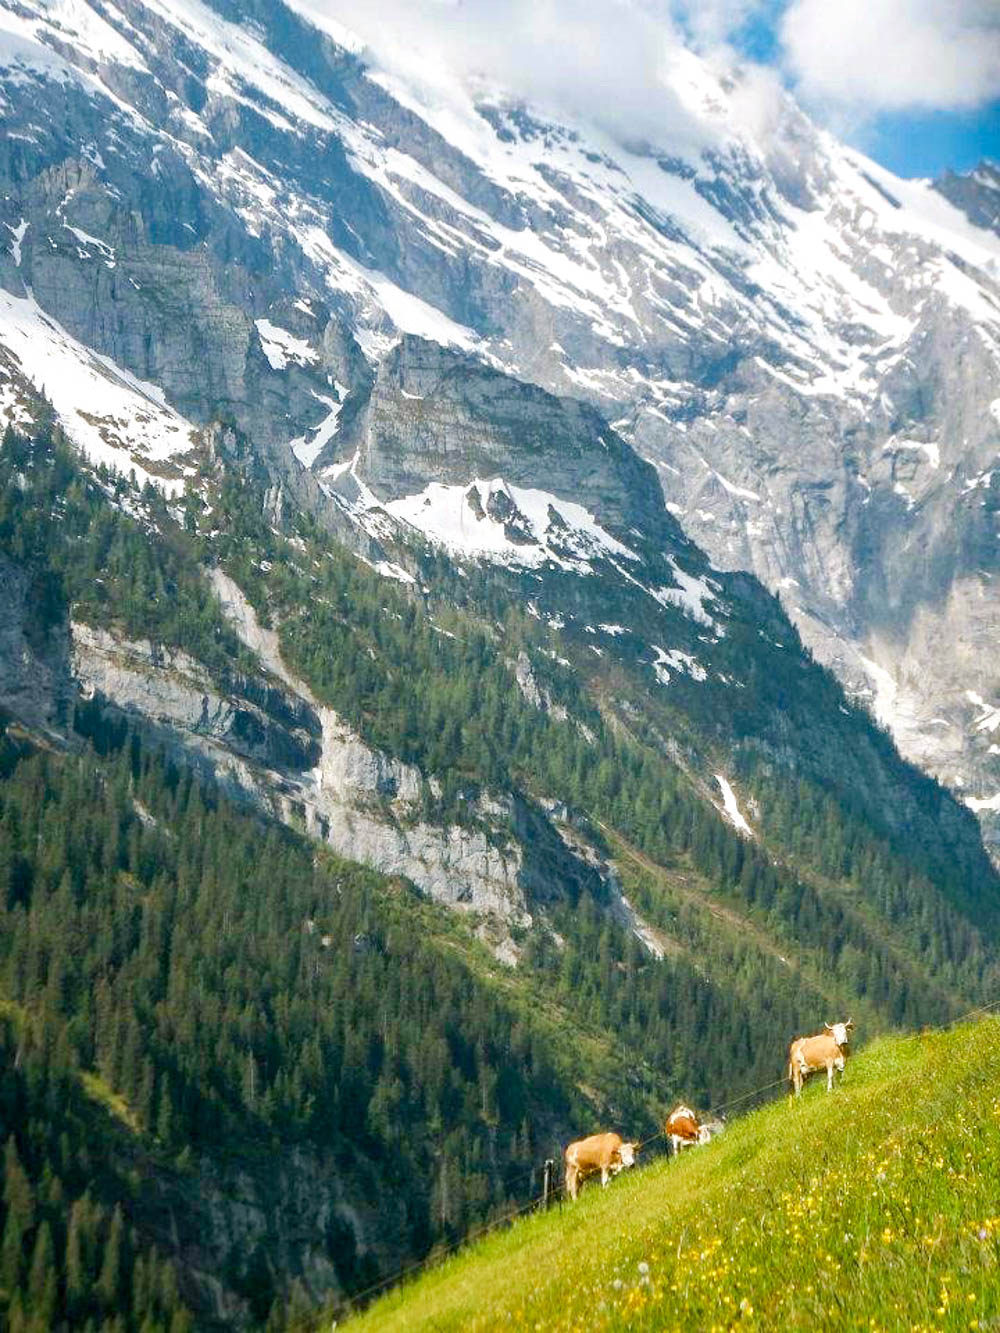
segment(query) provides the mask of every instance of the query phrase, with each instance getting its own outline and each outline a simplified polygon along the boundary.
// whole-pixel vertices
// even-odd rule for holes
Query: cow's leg
[[[834,1067],[832,1059],[827,1062],[827,1070],[828,1076],[827,1091],[830,1092],[833,1090],[833,1071]]]
[[[601,1169],[601,1178],[602,1188],[606,1188],[610,1179],[609,1167],[605,1164]]]
[[[568,1163],[566,1171],[566,1189],[570,1199],[574,1201],[577,1199],[579,1184],[578,1172],[576,1167]]]

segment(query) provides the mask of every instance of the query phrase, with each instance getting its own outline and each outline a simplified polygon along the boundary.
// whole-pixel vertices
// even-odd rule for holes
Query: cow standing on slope
[[[793,1086],[795,1095],[800,1095],[803,1082],[808,1075],[823,1068],[827,1069],[827,1090],[832,1092],[834,1069],[843,1074],[851,1031],[854,1027],[853,1020],[849,1019],[845,1023],[824,1024],[825,1032],[795,1039],[789,1047],[788,1062],[788,1077]]]
[[[700,1120],[697,1113],[689,1107],[682,1104],[675,1108],[668,1117],[664,1126],[664,1134],[671,1144],[673,1155],[677,1155],[683,1148],[707,1144],[714,1137],[725,1130],[725,1122],[717,1117],[707,1121]]]
[[[701,1126],[695,1112],[687,1105],[679,1105],[669,1114],[664,1127],[664,1132],[671,1145],[673,1155],[677,1156],[683,1148],[694,1146],[701,1142],[700,1133]]]
[[[594,1135],[570,1144],[565,1151],[565,1178],[566,1190],[571,1200],[577,1199],[580,1183],[589,1176],[601,1172],[602,1187],[606,1187],[611,1177],[618,1174],[624,1168],[634,1166],[638,1142],[626,1142],[616,1133],[610,1132]]]

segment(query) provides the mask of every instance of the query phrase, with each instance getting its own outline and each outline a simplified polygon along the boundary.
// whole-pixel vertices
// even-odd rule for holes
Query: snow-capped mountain
[[[89,1065],[88,1033],[108,1031],[99,1102],[122,1098],[113,1128],[128,1226],[173,1260],[195,1323],[241,1328],[355,1291],[520,1200],[525,1175],[587,1121],[655,1125],[680,1095],[708,1104],[771,1082],[783,1039],[820,1015],[850,1010],[867,1031],[946,1020],[996,992],[1000,972],[1000,882],[971,809],[913,765],[802,643],[803,638],[890,722],[903,747],[987,812],[999,787],[996,575],[998,256],[993,169],[929,185],[897,181],[814,129],[785,97],[762,98],[753,75],[676,55],[662,128],[643,139],[411,64],[376,65],[353,36],[282,0],[0,0],[0,734],[4,784],[24,755],[23,806],[4,806],[20,850],[2,863],[13,1009],[66,1016],[70,1080]],[[492,1045],[549,1091],[533,1103],[480,1057]],[[84,972],[59,973],[70,921],[99,937]],[[215,998],[231,1045],[226,1074],[197,1017]],[[453,975],[446,1040],[425,1024],[444,993],[415,981]],[[104,1024],[105,985],[129,993],[124,1026]],[[66,793],[32,816],[43,771]],[[98,834],[76,811],[85,770]],[[257,852],[273,886],[243,879]],[[203,1115],[199,1087],[236,1120]],[[183,1039],[162,1000],[182,996]],[[85,915],[106,889],[111,916]],[[373,1039],[359,1041],[363,996]]]
[[[1000,195],[995,168],[932,184],[899,180],[814,127],[784,94],[761,108],[749,73],[678,56],[671,74],[678,121],[639,143],[482,85],[437,87],[371,66],[352,36],[283,4],[188,0],[28,0],[0,8],[0,242],[0,411],[14,422],[35,411],[32,387],[43,390],[70,435],[89,455],[176,491],[198,466],[198,428],[228,418],[284,471],[287,486],[376,542],[385,511],[462,553],[481,548],[528,563],[531,551],[578,562],[607,537],[589,504],[555,511],[575,537],[553,539],[552,519],[526,493],[570,494],[541,480],[572,456],[573,422],[531,477],[505,475],[497,451],[475,455],[503,415],[504,375],[595,408],[656,470],[668,510],[722,569],[751,571],[780,595],[806,642],[872,705],[905,753],[958,790],[984,816],[1000,808],[997,545],[1000,427]],[[405,402],[409,438],[428,439],[424,470],[402,467],[383,441]],[[481,363],[476,410],[458,412],[445,386],[469,361]],[[402,335],[451,350],[399,376]],[[648,476],[629,488],[659,506]]]

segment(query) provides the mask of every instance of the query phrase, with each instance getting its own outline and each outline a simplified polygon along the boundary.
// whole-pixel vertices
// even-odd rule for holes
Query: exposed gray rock
[[[935,188],[945,197],[962,210],[974,225],[992,230],[1000,234],[1000,164],[985,159],[974,171],[963,173],[947,170],[935,184]]]
[[[541,711],[547,713],[557,721],[565,721],[568,717],[567,711],[563,705],[554,704],[549,691],[539,684],[532,667],[528,654],[522,650],[518,655],[513,665],[515,678],[519,688],[528,702]]]
[[[526,890],[522,882],[523,853],[508,831],[511,806],[482,798],[470,805],[468,824],[440,827],[420,818],[424,782],[418,770],[370,748],[328,708],[317,709],[322,738],[315,756],[304,741],[297,752],[288,734],[246,700],[221,696],[202,667],[184,653],[165,650],[146,641],[128,641],[87,625],[73,624],[71,670],[81,694],[120,711],[196,761],[233,790],[326,841],[344,856],[369,864],[388,875],[403,875],[438,902],[493,917],[502,926],[530,924]],[[310,708],[314,702],[308,690],[282,667],[274,633],[263,629],[235,585],[218,571],[214,578],[246,643],[260,649],[265,660]],[[505,932],[499,936],[508,955],[513,947]]]
[[[468,357],[420,338],[405,336],[381,363],[368,403],[343,446],[347,454],[360,447],[358,470],[379,499],[394,499],[421,491],[430,482],[453,484],[502,476],[509,484],[547,488],[561,498],[572,499],[620,530],[638,526],[648,533],[675,526],[663,511],[654,471],[627,448],[595,410],[572,399],[561,398],[517,381]]]
[[[279,4],[226,5],[181,25],[133,0],[93,10],[126,54],[103,53],[33,0],[24,0],[53,76],[13,75],[0,157],[0,283],[21,297],[28,291],[80,341],[157,386],[198,425],[226,414],[275,470],[272,510],[308,508],[344,537],[343,515],[291,456],[288,444],[329,428],[316,470],[362,445],[359,470],[381,499],[421,489],[429,479],[468,481],[473,470],[506,474],[517,451],[523,470],[507,480],[572,494],[616,524],[649,519],[660,500],[650,472],[618,455],[594,408],[654,463],[670,510],[720,567],[751,570],[782,597],[805,638],[854,691],[875,698],[902,749],[961,792],[985,801],[1000,791],[1000,755],[986,745],[975,696],[999,705],[990,661],[999,625],[990,591],[996,574],[1000,377],[996,167],[944,178],[934,193],[895,178],[820,134],[788,98],[777,98],[764,135],[740,123],[741,72],[722,82],[706,68],[705,152],[694,156],[664,128],[661,143],[623,147],[493,95],[455,143],[368,75],[363,63]],[[282,329],[300,349],[277,369],[257,321]],[[244,65],[212,33],[252,14],[240,34]],[[259,71],[274,71],[295,99],[277,109]],[[427,346],[405,330],[464,346],[465,354]],[[969,647],[954,657],[927,648],[958,637]],[[539,394],[540,388],[585,400],[572,407]]]
[[[322,728],[322,754],[314,770],[298,776],[293,790],[278,799],[285,818],[304,818],[308,828],[345,856],[368,863],[388,875],[403,875],[437,901],[494,917],[505,925],[531,923],[522,877],[523,853],[508,831],[511,805],[482,798],[471,807],[469,824],[438,827],[419,817],[425,782],[419,770],[369,747],[332,709],[319,706],[306,685],[290,674],[281,659],[277,635],[263,628],[238,585],[220,570],[213,571],[213,583],[242,641],[259,654],[269,669],[318,710]],[[509,957],[513,946],[505,934],[501,945]]]
[[[177,1229],[199,1241],[185,1252],[185,1279],[198,1293],[197,1305],[220,1320],[242,1328],[253,1325],[248,1304],[236,1294],[233,1281],[220,1281],[220,1273],[260,1282],[262,1264],[279,1288],[298,1282],[314,1302],[329,1302],[343,1295],[341,1279],[330,1255],[376,1258],[380,1266],[391,1270],[405,1259],[405,1251],[383,1238],[405,1235],[405,1218],[387,1197],[368,1203],[367,1164],[362,1158],[353,1166],[312,1149],[291,1147],[269,1162],[266,1170],[254,1171],[244,1162],[232,1166],[222,1156],[202,1155],[192,1163],[187,1180],[172,1181],[165,1175],[147,1183],[159,1192],[159,1218],[166,1250],[176,1244]],[[394,1216],[393,1226],[384,1225],[386,1209]]]
[[[106,630],[75,622],[71,628],[70,668],[82,698],[98,698],[168,733],[180,733],[199,752],[222,765],[223,770],[246,785],[251,771],[243,761],[270,766],[303,767],[315,757],[316,745],[307,729],[283,727],[249,699],[221,695],[202,666],[183,652],[166,649],[147,640],[133,641],[117,637]]]

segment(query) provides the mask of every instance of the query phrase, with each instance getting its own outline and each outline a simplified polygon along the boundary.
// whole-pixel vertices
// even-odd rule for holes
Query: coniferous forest
[[[0,1309],[9,1329],[177,1330],[206,1326],[283,1327],[324,1293],[349,1295],[533,1196],[542,1166],[578,1128],[613,1123],[647,1135],[674,1097],[711,1102],[775,1079],[785,1042],[802,1023],[849,1007],[871,1029],[947,1018],[997,978],[997,901],[988,864],[948,857],[933,839],[899,840],[860,790],[774,765],[764,751],[744,750],[742,776],[770,833],[766,845],[737,836],[662,743],[668,730],[690,743],[725,726],[750,735],[796,725],[795,709],[835,707],[840,690],[817,665],[796,659],[755,684],[757,716],[723,717],[711,687],[678,705],[651,700],[624,666],[615,675],[566,636],[576,671],[545,663],[537,618],[524,612],[524,589],[509,570],[456,571],[432,549],[415,552],[422,592],[386,580],[302,515],[280,526],[265,518],[265,485],[252,466],[202,465],[215,502],[168,504],[157,490],[81,467],[55,428],[7,433],[0,451],[0,556],[29,580],[27,640],[47,651],[72,620],[188,653],[222,692],[253,691],[265,715],[283,705],[228,622],[205,574],[216,562],[244,588],[263,623],[277,627],[285,661],[370,742],[423,772],[422,818],[463,824],[477,792],[507,793],[526,820],[555,792],[666,945],[655,959],[613,909],[609,884],[596,877],[553,886],[533,929],[520,929],[518,967],[499,965],[468,919],[431,902],[406,881],[351,863],[187,763],[183,749],[100,697],[70,699],[59,729],[38,731],[6,717],[0,751],[0,1125],[4,1156]],[[543,686],[565,712],[539,712],[512,677],[511,655],[531,651]],[[889,743],[864,716],[844,711],[842,726],[895,764]],[[723,650],[744,661],[759,627],[733,619]],[[931,827],[941,792],[913,774],[911,786]]]

